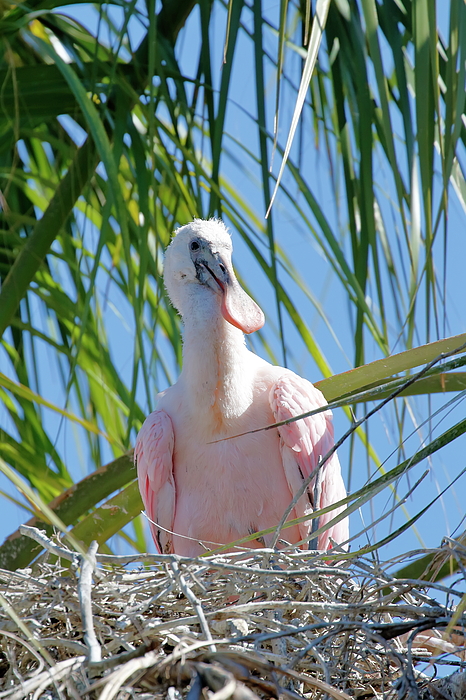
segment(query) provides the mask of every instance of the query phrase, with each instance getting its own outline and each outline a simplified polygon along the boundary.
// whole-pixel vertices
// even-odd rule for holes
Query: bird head
[[[189,311],[187,301],[189,299],[198,305],[209,301],[218,304],[222,315],[225,320],[245,333],[251,333],[261,328],[265,323],[264,313],[242,288],[236,278],[231,261],[232,247],[231,238],[223,222],[215,219],[207,220],[195,219],[194,221],[178,229],[166,252],[164,270],[164,281],[169,297],[182,316]]]

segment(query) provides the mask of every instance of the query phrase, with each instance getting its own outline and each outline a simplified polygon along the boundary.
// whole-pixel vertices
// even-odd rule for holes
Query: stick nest
[[[463,597],[465,578],[460,576],[451,589],[426,581],[395,579],[387,572],[395,566],[393,561],[382,565],[365,558],[329,563],[309,552],[289,553],[254,550],[239,554],[224,554],[196,560],[167,555],[143,559],[146,563],[136,568],[104,564],[111,558],[101,556],[90,585],[85,589],[83,560],[70,553],[71,565],[62,558],[36,563],[33,568],[14,572],[0,570],[0,643],[0,698],[67,698],[203,700],[255,700],[274,697],[286,699],[359,698],[459,700],[466,697]],[[464,573],[466,551],[461,547],[452,553]],[[453,630],[445,641],[442,635],[457,610]]]

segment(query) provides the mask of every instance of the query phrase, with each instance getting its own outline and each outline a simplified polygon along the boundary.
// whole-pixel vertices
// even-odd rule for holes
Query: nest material
[[[66,557],[75,561],[70,567],[63,559],[35,564],[35,568],[16,572],[0,571],[1,613],[0,698],[94,698],[109,699],[146,698],[232,700],[256,700],[269,697],[347,700],[351,698],[406,700],[458,700],[466,697],[466,684],[463,617],[455,618],[455,633],[446,641],[441,638],[463,593],[424,581],[398,580],[385,573],[388,567],[363,559],[329,564],[307,552],[288,554],[255,549],[246,553],[224,554],[196,560],[167,555],[151,558],[160,563],[133,570],[98,563],[91,585],[94,552],[83,565],[70,551]],[[435,672],[447,668],[448,678],[435,680]],[[455,675],[446,664],[457,665]],[[466,552],[455,553],[466,562]]]

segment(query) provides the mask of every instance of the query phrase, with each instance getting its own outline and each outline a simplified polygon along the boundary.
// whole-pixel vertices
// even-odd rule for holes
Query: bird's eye
[[[200,246],[198,241],[194,240],[190,242],[190,249],[191,251],[195,251],[199,250]]]

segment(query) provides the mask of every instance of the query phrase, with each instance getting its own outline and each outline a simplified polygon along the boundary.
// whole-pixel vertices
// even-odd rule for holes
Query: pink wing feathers
[[[319,463],[319,459],[324,456],[334,444],[334,437],[331,410],[279,427],[281,451],[284,469],[291,492],[296,493],[302,484],[303,479],[307,479]],[[272,387],[270,394],[271,407],[277,422],[282,421],[326,405],[326,401],[321,392],[309,382],[288,371]],[[296,515],[300,517],[312,513],[314,509],[321,509],[338,501],[346,496],[346,491],[343,481],[338,457],[335,452],[319,471],[317,477],[312,480],[307,493],[299,500],[295,509]],[[346,518],[331,527],[318,537],[317,549],[326,550],[332,547],[330,537],[337,543],[344,543],[349,537],[348,519]],[[319,520],[319,527],[323,526],[344,509],[340,508],[323,515]],[[302,538],[309,537],[311,526],[303,522],[299,527]],[[316,497],[318,502],[313,504]]]
[[[161,409],[150,414],[144,423],[138,435],[134,452],[134,458],[137,468],[139,487],[146,512],[150,520],[150,526],[155,544],[160,553],[173,553],[172,533],[174,520],[176,494],[173,470],[174,433],[170,417]]]

